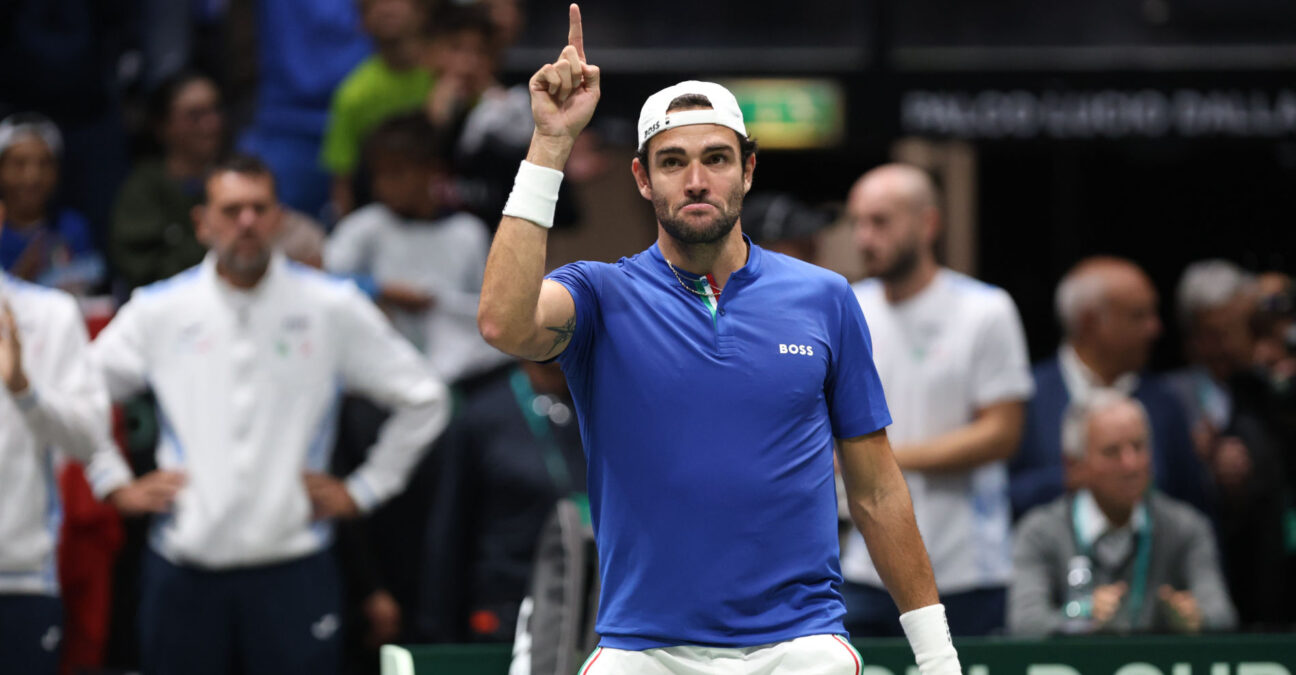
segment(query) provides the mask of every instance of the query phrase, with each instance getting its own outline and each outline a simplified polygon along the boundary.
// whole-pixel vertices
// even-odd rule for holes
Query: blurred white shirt
[[[0,273],[0,297],[10,304],[18,327],[24,370],[30,383],[28,390],[16,397],[0,384],[0,593],[31,593],[57,595],[56,552],[62,512],[56,472],[62,457],[89,459],[99,439],[108,436],[109,402],[102,378],[86,361],[87,331],[75,299],[65,292],[34,285]]]
[[[1015,304],[1004,290],[944,268],[918,295],[897,304],[888,303],[880,280],[866,280],[854,286],[871,333],[874,357],[893,420],[887,436],[899,453],[906,444],[921,442],[972,423],[978,410],[996,403],[1027,400],[1034,391],[1024,333]],[[929,554],[939,592],[948,593],[1007,585],[1011,572],[1010,506],[1008,492],[1007,462],[996,461],[965,472],[905,472],[919,529]],[[845,579],[882,588],[883,584],[858,532],[852,531],[842,551],[842,571]]]
[[[400,491],[424,450],[449,422],[448,389],[354,284],[274,256],[264,279],[251,291],[237,290],[218,277],[211,253],[201,265],[170,279],[138,290],[91,346],[94,360],[104,371],[112,398],[120,400],[151,387],[157,400],[160,429],[158,468],[182,471],[188,476],[171,514],[155,519],[150,544],[171,562],[221,569],[293,559],[322,550],[332,538],[328,522],[313,522],[303,472],[327,473],[334,442],[341,392],[354,391],[393,409],[366,461],[346,479],[347,490],[365,512]],[[109,454],[101,452],[89,473],[96,494],[103,496],[130,479],[129,471],[120,460],[99,462]]]

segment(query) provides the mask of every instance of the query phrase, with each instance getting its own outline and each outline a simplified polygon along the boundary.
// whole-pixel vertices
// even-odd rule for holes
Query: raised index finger
[[[568,41],[569,45],[574,46],[580,59],[585,61],[585,55],[583,45],[583,31],[579,6],[574,3],[569,6],[569,34]]]

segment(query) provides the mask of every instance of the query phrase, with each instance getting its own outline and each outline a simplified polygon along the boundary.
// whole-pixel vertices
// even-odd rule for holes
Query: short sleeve
[[[832,352],[832,359],[825,388],[834,437],[851,438],[874,432],[887,426],[892,421],[873,357],[871,338],[863,312],[853,291],[843,283],[838,293],[838,309],[839,321],[838,340]]]
[[[971,400],[978,408],[1001,402],[1026,400],[1031,397],[1034,387],[1030,369],[1024,332],[1018,311],[1010,296],[1003,290],[995,288],[991,303],[987,303],[987,313],[981,319],[972,357]]]
[[[600,269],[607,264],[585,261],[581,261],[562,266],[545,277],[560,284],[571,294],[576,310],[576,322],[575,331],[568,345],[557,359],[560,363],[571,364],[583,359],[590,346],[594,325],[598,318],[598,283]]]

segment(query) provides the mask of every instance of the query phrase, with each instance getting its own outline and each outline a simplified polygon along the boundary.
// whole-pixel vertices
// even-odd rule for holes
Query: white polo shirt
[[[866,280],[854,286],[871,332],[875,359],[893,419],[887,435],[899,453],[904,445],[927,440],[971,423],[979,409],[1005,401],[1025,401],[1034,392],[1024,333],[1015,304],[1005,291],[948,269],[941,269],[931,283],[917,295],[897,304],[888,303],[880,280]],[[932,563],[938,588],[943,594],[1006,585],[1011,575],[1010,505],[1006,462],[996,461],[965,472],[905,472],[917,522]],[[847,580],[879,587],[883,585],[858,532],[852,532],[842,552],[842,572]]]
[[[448,390],[354,284],[274,256],[266,276],[250,291],[237,290],[218,277],[211,253],[202,264],[168,280],[137,290],[92,345],[93,360],[104,370],[112,397],[119,400],[151,387],[157,399],[160,428],[157,458],[159,468],[182,471],[188,476],[170,515],[156,519],[151,545],[172,562],[214,569],[264,564],[300,557],[323,549],[332,537],[328,523],[312,522],[310,503],[302,480],[303,472],[327,472],[334,439],[340,395],[345,390],[355,391],[393,409],[366,461],[346,479],[347,488],[362,510],[368,510],[402,489],[413,465],[449,420]],[[123,462],[102,452],[88,473],[97,494],[104,495],[130,479]]]
[[[33,285],[0,272],[0,296],[10,304],[19,330],[24,370],[31,386],[16,398],[0,384],[0,593],[31,593],[56,595],[58,591],[55,556],[62,511],[55,470],[62,455],[88,460],[98,440],[107,434],[109,403],[101,376],[84,360],[88,333],[75,300],[65,292]]]

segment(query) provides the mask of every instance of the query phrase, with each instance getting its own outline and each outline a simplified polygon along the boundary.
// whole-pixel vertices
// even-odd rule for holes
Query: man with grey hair
[[[1153,432],[1153,479],[1159,489],[1204,510],[1207,503],[1206,477],[1192,446],[1187,418],[1178,400],[1163,381],[1142,372],[1161,326],[1157,311],[1157,292],[1144,272],[1132,261],[1105,256],[1083,259],[1064,276],[1056,292],[1056,307],[1065,337],[1056,357],[1037,364],[1033,369],[1036,393],[1028,405],[1021,446],[1010,465],[1010,490],[1014,515],[1018,517],[1031,507],[1051,501],[1075,485],[1076,477],[1068,471],[1062,460],[1060,429],[1064,411],[1070,402],[1083,400],[1099,388],[1114,388],[1139,400],[1147,410]]]
[[[1251,366],[1255,341],[1250,322],[1256,307],[1256,279],[1234,263],[1219,258],[1194,262],[1186,268],[1177,287],[1177,314],[1182,328],[1187,365],[1166,378],[1188,413],[1196,451],[1208,468],[1214,484],[1214,504],[1222,554],[1230,588],[1244,625],[1277,624],[1290,614],[1280,590],[1289,585],[1283,570],[1283,522],[1285,475],[1282,466],[1282,445],[1271,413],[1274,403],[1264,380]]]
[[[1138,401],[1115,389],[1104,388],[1068,407],[1060,436],[1066,459],[1077,479],[1078,489],[1028,513],[1017,530],[1014,551],[1014,571],[1008,611],[1010,631],[1021,636],[1061,633],[1168,631],[1193,633],[1233,628],[1237,620],[1223,582],[1209,521],[1190,506],[1151,490],[1151,435],[1147,411]]]

